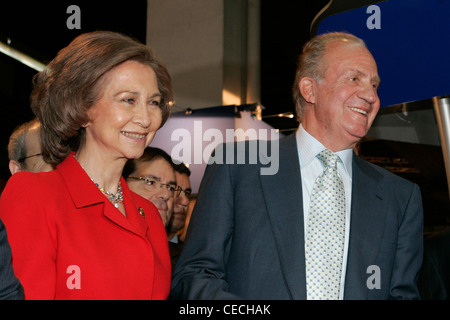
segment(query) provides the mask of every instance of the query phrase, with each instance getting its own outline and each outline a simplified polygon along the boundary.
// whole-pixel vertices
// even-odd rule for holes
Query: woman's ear
[[[313,79],[306,77],[304,77],[300,80],[299,85],[299,89],[302,96],[306,102],[311,103],[315,103],[314,85],[315,81]]]

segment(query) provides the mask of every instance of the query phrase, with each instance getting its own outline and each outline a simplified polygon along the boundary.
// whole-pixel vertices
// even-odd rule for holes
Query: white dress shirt
[[[312,136],[300,125],[296,133],[296,138],[298,149],[298,154],[300,166],[302,187],[305,236],[306,236],[306,229],[308,218],[311,194],[315,180],[322,173],[324,169],[321,163],[317,158],[316,155],[326,148],[317,140]],[[344,294],[345,274],[347,261],[350,221],[351,204],[352,168],[353,149],[347,149],[335,153],[341,158],[342,162],[338,162],[337,170],[344,184],[346,205],[345,234],[344,251],[341,280],[340,298],[342,301]]]

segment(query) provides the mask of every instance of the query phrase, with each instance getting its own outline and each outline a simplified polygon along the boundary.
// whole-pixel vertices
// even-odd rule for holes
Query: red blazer
[[[170,288],[171,265],[168,247],[168,239],[159,213],[153,204],[130,190],[122,177],[121,181],[127,218],[123,215],[105,198],[71,154],[53,171],[45,173],[20,172],[10,178],[0,200],[0,217],[5,224],[12,251],[14,272],[24,286],[26,299],[167,299]]]

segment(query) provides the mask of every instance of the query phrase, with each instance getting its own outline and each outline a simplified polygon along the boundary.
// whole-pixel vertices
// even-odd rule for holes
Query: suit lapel
[[[139,214],[139,208],[135,200],[124,179],[121,177],[121,184],[124,196],[124,205],[127,216],[126,217],[118,210],[105,198],[105,204],[103,213],[105,217],[121,227],[142,237],[146,236],[148,226],[146,222],[144,217]]]
[[[273,232],[282,269],[291,294],[292,299],[306,299],[306,287],[304,253],[304,230],[303,215],[302,192],[300,171],[295,134],[279,140],[279,150],[272,146],[272,162],[274,152],[279,152],[279,170],[277,174],[273,175],[260,175],[260,179],[266,206]]]
[[[382,239],[386,216],[387,209],[386,204],[383,200],[385,197],[380,181],[383,176],[367,163],[361,159],[354,155],[353,159],[352,198],[349,247],[348,252],[345,291],[345,299],[366,299],[368,292],[366,282],[368,277],[367,268],[374,263]]]
[[[127,218],[120,213],[97,188],[76,160],[71,153],[60,165],[59,164],[57,169],[65,182],[75,206],[79,209],[86,207],[97,206],[97,210],[102,210],[104,216],[119,226],[129,231],[141,236],[145,236],[147,228],[145,221],[139,214],[137,205],[124,179],[121,177],[121,183],[124,195],[124,204],[127,214]]]
[[[122,176],[121,183],[124,194],[124,204],[127,215],[126,219],[130,226],[129,230],[144,237],[145,237],[147,233],[148,225],[145,218],[145,213],[142,207],[139,207],[137,202],[133,194],[129,188]],[[150,206],[150,200],[143,200],[148,201]]]

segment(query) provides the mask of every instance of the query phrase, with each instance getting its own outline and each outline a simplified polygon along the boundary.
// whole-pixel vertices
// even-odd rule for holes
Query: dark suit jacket
[[[169,251],[171,260],[172,270],[174,270],[177,262],[181,253],[183,249],[183,241],[182,243],[180,239],[178,243],[170,242],[169,240]]]
[[[185,244],[173,275],[171,297],[175,299],[306,299],[304,239],[304,226],[301,179],[295,134],[272,143],[272,152],[279,152],[279,171],[273,175],[260,175],[260,169],[266,160],[260,153],[258,164],[246,164],[213,164],[208,166],[200,187],[198,200],[191,219]],[[422,260],[423,244],[423,216],[420,192],[418,186],[354,156],[353,164],[351,221],[345,287],[345,299],[412,299],[419,298],[416,282]],[[380,289],[370,289],[366,284],[373,271],[367,270],[371,266],[378,266]]]
[[[19,300],[24,298],[24,291],[22,286],[20,282],[16,277],[13,270],[11,259],[11,251],[7,236],[6,230],[4,224],[0,219],[0,299]]]

